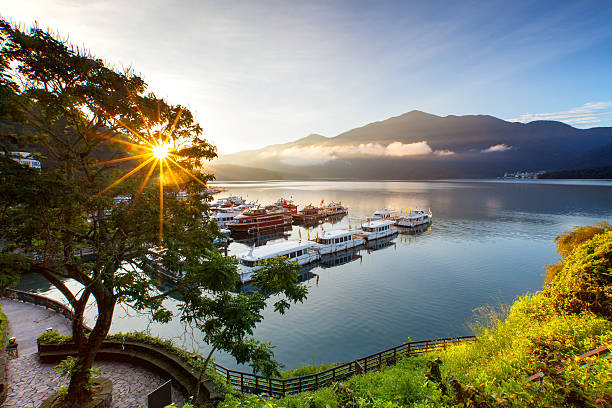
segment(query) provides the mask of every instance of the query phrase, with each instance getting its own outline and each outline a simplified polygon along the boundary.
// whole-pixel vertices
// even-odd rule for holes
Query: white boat
[[[243,212],[240,210],[236,210],[232,208],[227,209],[220,209],[213,213],[210,218],[216,222],[219,228],[224,228],[231,224],[235,222],[235,217],[241,214]]]
[[[218,202],[213,203],[212,206],[217,207],[230,207],[242,205],[246,203],[246,200],[241,197],[237,196],[231,196],[229,197],[221,198],[216,201]]]
[[[335,217],[348,214],[348,207],[345,206],[338,202],[339,203],[333,202],[330,203],[322,207],[324,209],[325,213],[328,217]]]
[[[402,227],[408,228],[412,228],[431,223],[432,219],[432,214],[430,209],[428,213],[426,211],[416,209],[418,210],[411,210],[405,214],[402,214],[396,218],[396,225]]]
[[[392,209],[385,208],[383,209],[377,210],[371,215],[373,216],[367,217],[368,221],[375,220],[380,220],[392,218],[396,216],[397,215],[397,211]]]
[[[266,245],[259,247],[253,247],[248,251],[240,254],[236,256],[240,263],[237,271],[240,277],[242,283],[251,281],[254,272],[261,268],[261,261],[281,256],[296,262],[300,265],[305,265],[319,260],[320,256],[317,252],[312,250],[316,243],[310,242],[304,243],[296,241],[286,241],[278,243]]]
[[[313,248],[321,255],[324,255],[342,251],[356,247],[365,244],[365,239],[360,236],[355,236],[361,231],[353,230],[333,230],[331,231],[326,231],[316,239],[310,241],[316,241],[317,245]]]
[[[396,234],[398,232],[396,227],[394,226],[395,222],[394,220],[371,220],[361,225],[361,231],[358,235],[363,238],[367,241],[370,241],[389,236]]]

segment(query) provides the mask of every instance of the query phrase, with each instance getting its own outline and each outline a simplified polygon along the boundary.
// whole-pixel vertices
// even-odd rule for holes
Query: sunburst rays
[[[146,134],[139,133],[119,119],[114,120],[135,138],[135,142],[123,140],[106,135],[95,135],[98,137],[127,146],[139,153],[135,155],[94,163],[98,166],[122,163],[134,160],[141,160],[139,164],[114,181],[96,195],[95,197],[102,195],[148,166],[147,172],[134,195],[129,209],[131,210],[139,198],[155,170],[158,169],[159,175],[159,245],[161,249],[163,242],[164,196],[165,173],[169,175],[169,179],[180,192],[181,188],[179,181],[183,179],[178,177],[171,165],[180,171],[186,174],[202,185],[206,187],[205,183],[189,170],[176,161],[181,158],[177,154],[176,143],[170,143],[169,139],[173,136],[183,111],[181,107],[172,123],[168,122],[157,131],[153,131],[138,104],[133,101],[138,113],[146,129]],[[158,106],[157,121],[161,122]]]

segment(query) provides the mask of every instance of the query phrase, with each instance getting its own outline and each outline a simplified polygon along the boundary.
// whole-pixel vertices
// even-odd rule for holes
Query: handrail
[[[306,391],[312,391],[330,385],[334,382],[344,380],[352,376],[379,370],[383,367],[395,365],[399,358],[406,356],[413,356],[435,350],[444,349],[448,346],[477,340],[475,336],[460,336],[407,342],[381,351],[316,373],[290,378],[284,378],[266,377],[252,373],[229,369],[219,364],[213,362],[214,371],[222,376],[231,387],[243,393],[252,394],[264,394],[278,398],[288,395]],[[55,300],[39,295],[11,289],[6,289],[5,296],[43,306],[62,314],[69,319],[74,319],[74,313],[64,304]]]
[[[329,386],[333,382],[343,380],[351,376],[381,369],[382,367],[394,365],[400,357],[420,354],[439,349],[444,349],[448,346],[476,340],[475,336],[458,336],[460,337],[444,338],[407,342],[367,356],[315,373],[297,377],[285,378],[266,377],[242,371],[228,369],[214,362],[215,371],[225,378],[227,383],[243,393],[258,394],[265,394],[275,397],[280,397],[305,391],[311,391],[322,387]]]

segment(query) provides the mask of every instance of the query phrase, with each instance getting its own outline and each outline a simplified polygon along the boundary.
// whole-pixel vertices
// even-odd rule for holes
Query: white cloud
[[[565,111],[557,112],[532,114],[528,113],[522,115],[516,118],[508,119],[506,120],[514,122],[528,122],[540,120],[558,120],[562,122],[580,127],[581,126],[588,125],[601,122],[599,116],[612,114],[612,102],[589,102],[580,107],[578,107]]]
[[[489,147],[485,149],[481,150],[481,153],[485,153],[500,152],[507,151],[512,149],[512,146],[509,146],[505,144],[498,144]]]
[[[440,156],[447,156],[454,155],[455,153],[455,152],[450,150],[444,149],[442,150],[438,150],[434,151],[434,154]]]
[[[304,165],[321,164],[339,158],[374,157],[405,157],[434,154],[441,155],[448,155],[454,153],[446,150],[434,152],[426,141],[405,144],[401,142],[398,141],[385,145],[378,143],[367,143],[355,145],[328,145],[294,146],[279,150],[267,150],[259,154],[261,158],[269,158],[274,157],[279,158],[281,162],[288,164],[299,165]]]

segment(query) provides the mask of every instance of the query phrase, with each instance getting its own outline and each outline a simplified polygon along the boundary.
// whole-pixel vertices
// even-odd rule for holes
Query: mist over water
[[[275,356],[289,368],[304,364],[348,361],[400,343],[410,338],[414,340],[471,334],[469,327],[475,308],[489,304],[509,303],[518,296],[539,290],[543,282],[543,266],[556,261],[553,237],[575,226],[604,221],[612,222],[612,181],[529,181],[513,182],[492,180],[488,181],[381,182],[307,181],[217,183],[228,190],[214,198],[241,194],[246,200],[267,204],[280,198],[293,199],[299,206],[340,201],[349,207],[349,216],[334,224],[327,223],[309,230],[312,239],[318,231],[340,228],[357,227],[360,220],[381,208],[432,210],[434,219],[430,229],[415,235],[401,234],[378,250],[361,249],[354,254],[351,261],[332,267],[316,266],[311,269],[312,277],[304,283],[309,287],[309,298],[302,304],[295,305],[283,316],[268,309],[254,336],[276,345]],[[166,325],[149,324],[147,317],[118,306],[112,328],[113,332],[148,329],[153,334],[172,339],[189,350],[206,351],[199,334],[187,331],[177,319]],[[40,278],[28,277],[18,287],[61,299],[61,295]],[[309,232],[302,227],[293,226],[286,239],[297,240],[299,230],[304,240]],[[229,254],[235,254],[248,250],[248,244],[233,242]],[[230,367],[238,367],[231,357],[219,354],[216,361]],[[95,318],[95,307],[89,307],[87,316]],[[167,302],[173,310],[174,301]]]

